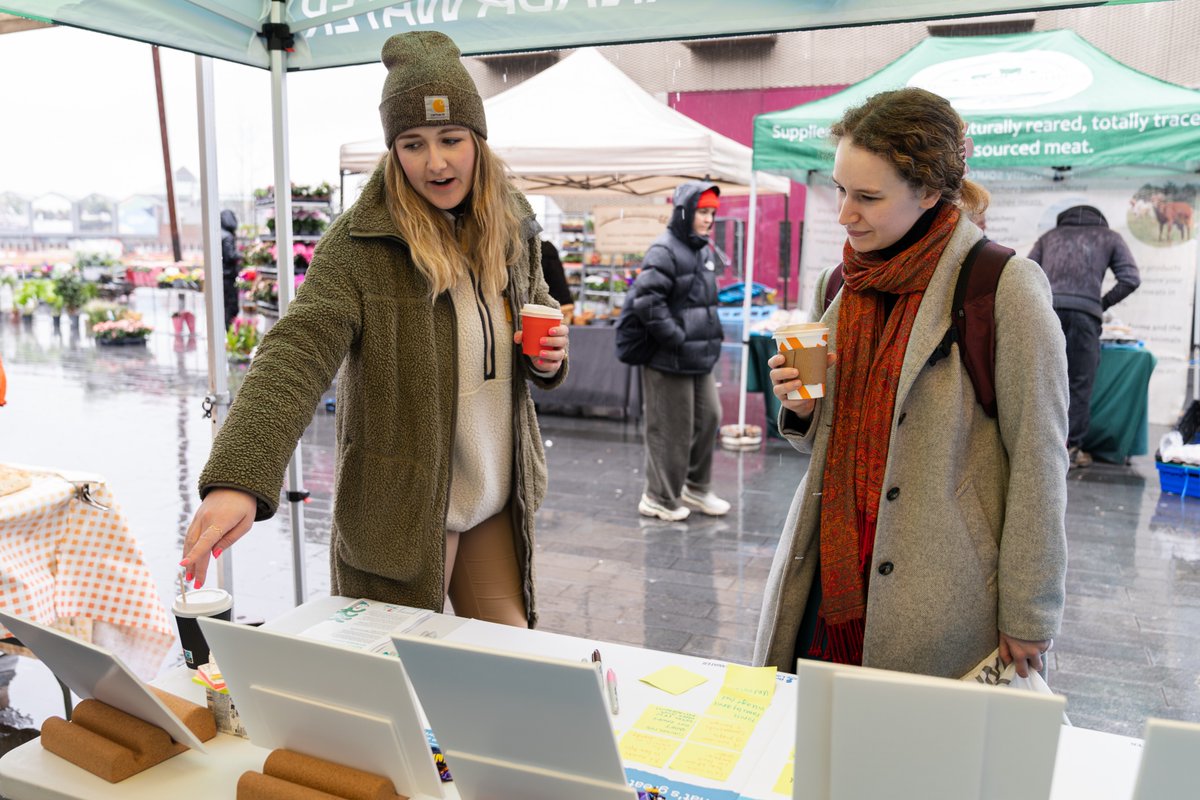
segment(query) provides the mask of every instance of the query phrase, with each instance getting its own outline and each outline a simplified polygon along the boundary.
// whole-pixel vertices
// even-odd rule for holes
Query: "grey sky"
[[[0,192],[11,191],[30,196],[52,191],[76,198],[95,192],[121,198],[137,192],[165,193],[150,45],[65,27],[0,35],[0,188]],[[380,64],[289,74],[288,81],[292,181],[300,183],[338,182],[338,149],[341,143],[382,136],[377,108],[384,72]],[[247,193],[272,183],[270,76],[266,71],[214,60],[219,190],[222,196]],[[184,166],[199,175],[194,55],[165,49],[161,53],[173,168]]]

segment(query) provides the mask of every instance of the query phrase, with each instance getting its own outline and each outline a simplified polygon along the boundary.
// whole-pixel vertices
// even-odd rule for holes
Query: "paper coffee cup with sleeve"
[[[782,326],[775,331],[773,335],[779,353],[785,357],[784,367],[795,368],[800,372],[801,387],[788,393],[788,399],[796,400],[822,398],[825,392],[826,360],[829,328],[821,323],[795,323]]]

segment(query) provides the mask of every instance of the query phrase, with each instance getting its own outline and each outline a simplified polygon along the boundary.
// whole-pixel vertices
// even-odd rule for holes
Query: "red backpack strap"
[[[834,300],[844,284],[843,264],[839,263],[831,272],[827,281],[825,290],[824,303],[822,309],[822,313],[827,310]]]
[[[1015,251],[991,241],[984,237],[975,244],[965,259],[956,284],[952,312],[952,323],[960,350],[960,357],[973,385],[977,399],[987,415],[993,418],[997,416],[995,385],[995,295],[1003,269]]]

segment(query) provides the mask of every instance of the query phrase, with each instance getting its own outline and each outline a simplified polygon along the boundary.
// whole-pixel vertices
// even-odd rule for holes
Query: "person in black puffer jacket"
[[[220,223],[222,231],[222,261],[223,295],[225,328],[228,328],[237,314],[239,306],[236,282],[242,262],[242,258],[238,251],[236,238],[238,222],[233,211],[226,209],[220,212]]]
[[[712,370],[720,354],[723,333],[718,316],[714,255],[708,239],[719,203],[717,186],[709,182],[695,181],[682,184],[674,192],[674,210],[666,231],[647,250],[634,289],[636,297],[633,308],[658,348],[642,372],[646,433],[646,484],[638,508],[640,514],[670,521],[683,520],[693,509],[716,517],[727,513],[731,505],[710,491],[713,451],[722,413]]]
[[[1054,308],[1066,339],[1070,399],[1068,443],[1072,467],[1086,467],[1092,463],[1091,455],[1081,449],[1090,421],[1090,399],[1100,356],[1100,338],[1103,312],[1129,295],[1140,286],[1140,274],[1129,248],[1119,233],[1110,229],[1103,214],[1092,206],[1080,205],[1063,210],[1056,219],[1056,227],[1039,237],[1028,257],[1041,265],[1051,284]],[[1118,282],[1102,296],[1102,281],[1110,268]]]

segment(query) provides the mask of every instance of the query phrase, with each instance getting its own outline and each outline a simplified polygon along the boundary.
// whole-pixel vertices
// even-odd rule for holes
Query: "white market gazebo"
[[[490,148],[505,160],[520,189],[531,194],[564,194],[584,191],[634,195],[668,195],[678,184],[687,180],[709,180],[719,184],[722,194],[747,194],[751,176],[752,149],[710,129],[656,99],[595,49],[581,49],[518,85],[484,101]],[[386,148],[378,133],[373,138],[341,145],[340,164],[343,172],[359,173],[373,170]],[[586,97],[590,107],[614,110],[594,124],[562,110],[577,106],[580,97]],[[787,179],[763,174],[758,181],[760,193],[787,193],[790,183]]]

